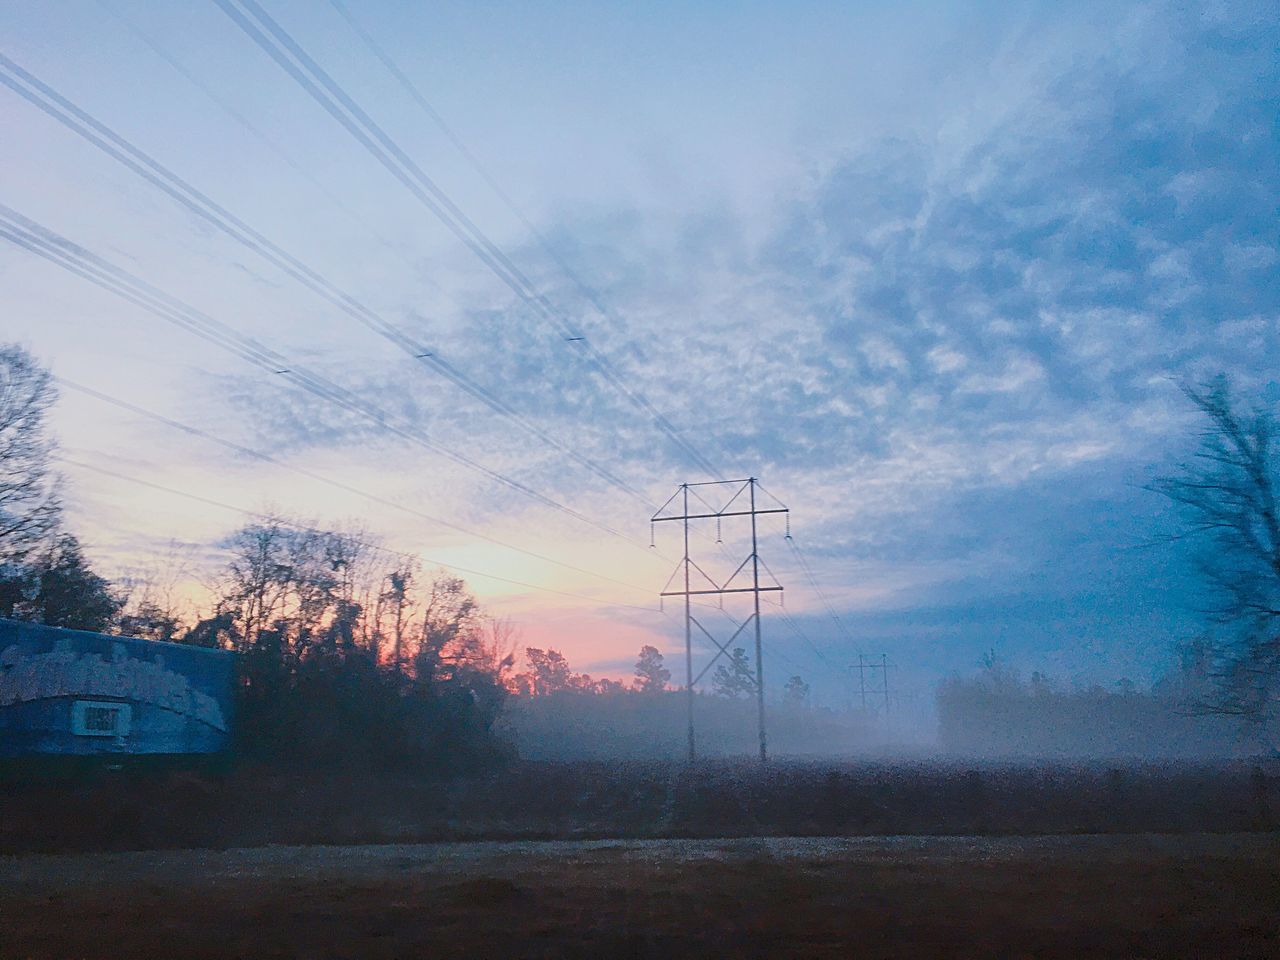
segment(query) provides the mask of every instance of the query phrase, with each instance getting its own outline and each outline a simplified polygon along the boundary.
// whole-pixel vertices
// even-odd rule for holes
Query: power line
[[[859,645],[838,614],[826,594],[821,587],[807,559],[800,549],[789,529],[785,538],[789,544],[805,575],[819,597],[827,612],[839,631],[851,645],[857,649]]]
[[[783,604],[765,599],[765,601],[776,608],[779,615],[787,625],[794,635],[808,647],[816,657],[829,667],[836,670],[842,669],[839,665],[833,662],[816,646]]]
[[[579,342],[590,364],[636,406],[648,414],[660,431],[699,468],[718,479],[723,475],[638,391],[629,386],[603,353],[581,335],[572,323],[545,298],[521,270],[345,91],[255,0],[238,0],[239,7],[230,0],[213,0],[240,28],[462,242],[482,262],[525,303],[554,325],[564,339]]]
[[[415,428],[395,425],[380,408],[363,401],[346,389],[314,373],[163,292],[0,203],[0,236],[196,335],[277,376],[281,376],[317,396],[376,423],[379,427],[439,454],[558,511],[633,544],[640,545],[613,528],[592,519],[519,482],[431,440]]]
[[[616,324],[618,320],[602,301],[598,293],[581,279],[479,159],[387,52],[361,24],[342,0],[329,0],[331,6],[338,12],[373,55],[397,81],[410,97],[441,131],[467,163],[522,225],[600,316]]]
[[[99,5],[128,29],[135,37],[234,120],[252,136],[298,174],[304,178],[331,203],[346,214],[352,222],[360,224],[370,235],[391,252],[403,257],[402,251],[356,211],[350,208],[315,176],[299,163],[243,114],[201,80],[179,60],[164,49],[162,45],[133,19],[119,9],[109,0],[98,0]]]
[[[401,330],[252,227],[1,53],[0,63],[12,76],[0,71],[0,80],[29,102],[102,150],[212,226],[251,250],[362,325],[391,342],[418,363],[428,367],[518,426],[647,506],[652,506],[646,497],[603,466],[566,445],[529,421],[493,392],[472,380],[440,356],[437,350],[404,334]]]
[[[265,522],[275,523],[305,532],[325,533],[317,528],[289,521],[273,515],[252,510],[200,495],[63,456],[59,454],[54,457],[60,462],[155,490],[241,514]],[[394,550],[359,538],[349,538],[354,542],[371,550],[408,560],[423,561],[446,569],[481,577],[541,592],[583,600],[599,605],[599,599],[576,593],[548,588],[451,563],[447,563],[421,555]],[[657,613],[653,608],[626,603],[607,603],[612,607],[623,607]]]
[[[54,379],[61,385],[116,407],[147,418],[174,429],[219,445],[230,450],[367,499],[375,503],[395,509],[538,560],[640,592],[648,593],[649,589],[615,579],[604,574],[573,565],[513,544],[367,491],[357,487],[279,459],[269,454],[240,444],[73,381],[65,377],[55,375]]]

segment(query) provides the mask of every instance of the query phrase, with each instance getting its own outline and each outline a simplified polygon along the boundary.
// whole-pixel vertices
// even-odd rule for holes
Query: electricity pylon
[[[875,695],[882,694],[884,699],[884,710],[886,719],[890,711],[890,696],[888,675],[887,671],[889,666],[886,654],[881,654],[879,663],[874,662],[874,658],[859,654],[859,661],[857,666],[859,677],[862,710],[865,714],[867,710],[867,697],[868,693]],[[868,686],[866,674],[870,672],[873,676],[876,670],[881,671],[881,687]]]
[[[695,760],[694,695],[696,685],[722,655],[732,660],[729,647],[750,624],[754,626],[756,668],[754,680],[758,710],[759,753],[762,761],[767,760],[760,594],[770,592],[782,592],[783,588],[775,582],[761,586],[757,518],[765,514],[789,514],[789,509],[764,492],[755,477],[743,480],[717,481],[681,485],[651,519],[651,527],[658,522],[679,521],[683,526],[683,558],[660,593],[661,597],[684,597],[688,717],[688,758]],[[715,519],[717,527],[717,542],[721,542],[721,524],[724,518],[751,517],[751,553],[723,583],[718,583],[691,558],[689,540],[691,521]],[[692,614],[692,596],[717,596],[722,602],[725,594],[753,594],[753,612],[723,644]],[[718,650],[694,677],[692,636],[695,625]],[[757,491],[777,503],[776,507],[757,507]],[[750,585],[734,586],[749,564],[751,573]],[[682,571],[683,590],[667,590]],[[690,512],[690,494],[702,504]],[[698,589],[694,589],[694,570],[698,575]],[[725,499],[722,506],[716,507],[715,502]]]

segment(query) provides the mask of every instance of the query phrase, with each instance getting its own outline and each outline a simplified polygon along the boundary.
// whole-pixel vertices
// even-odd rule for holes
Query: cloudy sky
[[[791,528],[820,592],[774,518],[763,522],[761,555],[786,587],[786,617],[766,607],[770,675],[804,674],[825,703],[847,699],[858,653],[890,656],[903,694],[926,702],[937,677],[974,668],[986,650],[1069,683],[1154,678],[1168,663],[1171,642],[1196,630],[1194,589],[1182,558],[1149,542],[1168,517],[1141,483],[1185,454],[1196,427],[1176,382],[1226,370],[1251,395],[1280,400],[1278,18],[1272,3],[435,3],[191,0],[9,1],[4,12],[0,98],[0,204],[83,248],[182,304],[161,317],[11,243],[0,244],[0,340],[22,342],[66,381],[55,421],[66,457],[72,520],[107,573],[138,573],[177,540],[216,563],[216,542],[245,517],[136,483],[138,479],[255,511],[270,506],[326,521],[358,520],[390,547],[462,567],[488,606],[519,621],[528,644],[560,646],[579,669],[626,674],[641,642],[680,650],[684,622],[654,602],[680,551],[675,530],[661,529],[650,550],[648,517],[680,482],[753,475],[792,510]],[[59,96],[92,118],[101,144],[132,157],[136,171],[30,102]],[[76,384],[277,458],[268,464],[77,390]],[[744,546],[729,524],[693,542],[713,574]],[[322,69],[350,131],[313,98],[299,54]],[[244,27],[296,46],[287,73]],[[188,187],[249,231],[216,227]],[[204,337],[171,321],[200,313]]]

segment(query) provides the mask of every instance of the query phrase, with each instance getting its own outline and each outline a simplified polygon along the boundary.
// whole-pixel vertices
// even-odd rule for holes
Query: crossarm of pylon
[[[685,514],[670,516],[655,516],[651,518],[651,522],[660,522],[686,520],[709,519],[743,516],[790,513],[788,508],[779,508],[775,509],[764,509],[733,511],[721,511],[709,513]]]
[[[722,588],[713,590],[665,591],[658,595],[663,597],[672,596],[692,596],[759,593],[774,592],[783,593],[783,589],[780,585],[770,587],[750,587],[726,589]]]

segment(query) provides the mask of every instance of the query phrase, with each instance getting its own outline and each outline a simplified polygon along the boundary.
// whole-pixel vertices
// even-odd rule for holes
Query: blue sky
[[[769,619],[777,675],[802,672],[829,703],[842,698],[856,653],[888,653],[920,698],[946,672],[972,669],[986,649],[1070,683],[1152,678],[1167,662],[1170,642],[1196,630],[1194,586],[1178,556],[1144,546],[1167,519],[1141,482],[1185,453],[1195,425],[1175,382],[1221,371],[1274,402],[1280,341],[1277,15],[1270,4],[348,4],[546,241],[541,244],[325,2],[263,4],[625,377],[726,473],[757,476],[794,510],[793,527],[841,621],[829,617],[776,529],[762,551],[786,585],[794,624]],[[669,563],[645,550],[647,509],[406,357],[5,89],[0,91],[2,202],[377,404],[435,439],[643,541],[626,545],[323,404],[13,247],[0,249],[3,337],[25,343],[62,376],[283,457],[310,470],[628,582],[632,590],[534,561],[223,452],[65,390],[56,427],[78,459],[257,508],[270,502],[314,517],[357,517],[393,546],[592,597],[578,602],[475,580],[487,602],[522,622],[528,642],[557,644],[588,670],[626,669],[641,641],[676,650],[681,623],[618,604],[651,605]],[[8,56],[506,402],[528,421],[657,502],[699,471],[547,321],[517,299],[211,2],[17,2],[7,5],[2,48]],[[237,518],[69,467],[75,521],[108,571],[135,570],[172,539],[209,545]],[[596,293],[598,311],[557,260]]]

